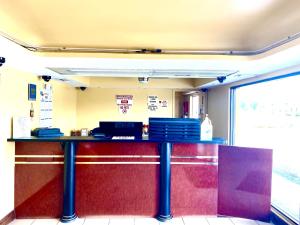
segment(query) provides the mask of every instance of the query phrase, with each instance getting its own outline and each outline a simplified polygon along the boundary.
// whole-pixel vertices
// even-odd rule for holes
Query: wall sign
[[[167,100],[160,100],[159,103],[162,108],[166,108],[168,104]]]
[[[34,84],[28,84],[28,100],[31,101],[36,101],[36,85]]]
[[[158,108],[158,96],[148,96],[148,110],[152,111],[156,111]]]
[[[123,114],[127,114],[127,113],[131,107],[133,103],[133,95],[116,95],[116,102],[120,113]]]
[[[40,122],[39,126],[42,127],[51,127],[52,125],[52,88],[51,84],[43,84],[42,88],[40,91]]]

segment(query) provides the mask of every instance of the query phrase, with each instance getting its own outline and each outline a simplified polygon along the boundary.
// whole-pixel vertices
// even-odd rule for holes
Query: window
[[[276,208],[295,221],[299,222],[300,200],[300,75],[296,74],[288,76],[284,76],[274,79],[269,79],[255,83],[248,84],[232,88],[232,92],[231,135],[234,145],[241,146],[273,148],[273,166],[272,189],[272,206]]]

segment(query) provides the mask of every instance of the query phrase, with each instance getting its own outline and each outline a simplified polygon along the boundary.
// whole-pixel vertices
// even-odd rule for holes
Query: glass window
[[[232,106],[233,112],[232,134],[234,145],[241,146],[273,148],[273,166],[272,189],[272,205],[294,220],[299,222],[300,200],[300,104],[300,75],[295,76],[283,77],[280,79],[266,80],[266,81],[233,88],[233,98],[234,105]]]

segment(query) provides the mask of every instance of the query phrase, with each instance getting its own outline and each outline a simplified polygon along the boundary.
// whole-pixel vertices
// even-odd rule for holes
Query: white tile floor
[[[183,217],[178,217],[164,223],[160,222],[153,218],[133,217],[94,217],[78,218],[73,222],[67,224],[71,225],[170,225],[230,225],[270,225],[267,223],[257,221],[239,218],[221,217],[211,217],[189,216]],[[57,219],[16,219],[9,225],[67,225],[62,223]]]

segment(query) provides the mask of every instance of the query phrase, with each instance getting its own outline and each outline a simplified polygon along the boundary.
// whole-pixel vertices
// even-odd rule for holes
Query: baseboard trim
[[[5,217],[0,220],[0,225],[7,225],[13,221],[16,217],[15,218],[15,213],[16,212],[12,211],[10,213],[5,216]]]

